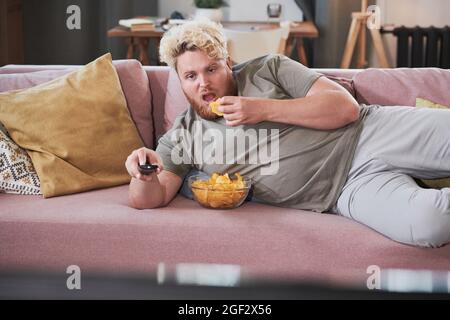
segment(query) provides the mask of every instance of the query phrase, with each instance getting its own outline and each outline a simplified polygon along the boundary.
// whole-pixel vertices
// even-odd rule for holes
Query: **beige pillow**
[[[450,106],[446,106],[429,100],[417,97],[416,100],[415,106],[418,108],[429,108],[442,109],[446,109],[450,108]]]
[[[0,192],[5,193],[37,195],[41,194],[40,189],[40,183],[30,158],[27,153],[11,140],[4,132],[0,130]]]
[[[416,179],[417,183],[421,186],[427,188],[434,188],[438,189],[446,187],[450,187],[450,178],[444,178],[440,179]],[[425,99],[421,98],[416,98],[416,107],[419,108],[430,108],[445,109],[449,109],[449,113],[450,111],[450,107]]]
[[[126,158],[132,150],[144,145],[130,116],[117,73],[112,63],[111,55],[108,53],[74,72],[51,81],[28,89],[0,93],[0,119],[14,141],[28,152],[39,177],[44,198],[124,184],[130,181],[124,165]]]

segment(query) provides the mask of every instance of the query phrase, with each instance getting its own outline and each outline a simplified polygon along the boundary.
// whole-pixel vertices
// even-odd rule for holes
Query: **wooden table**
[[[161,28],[157,28],[152,31],[145,31],[133,32],[128,28],[120,26],[117,26],[107,31],[107,34],[109,38],[116,37],[125,38],[128,47],[126,59],[130,59],[134,58],[135,47],[137,47],[139,51],[139,61],[144,65],[149,65],[148,48],[150,39],[156,39],[158,49],[159,51],[159,42],[165,31]],[[290,56],[295,48],[296,49],[301,63],[307,66],[308,63],[303,44],[303,38],[317,38],[319,34],[317,27],[310,21],[304,21],[302,22],[293,22],[290,27],[289,35],[286,46],[285,53],[286,56]],[[254,30],[280,27],[278,23],[268,22],[237,22],[225,21],[221,24],[226,28],[230,28]]]

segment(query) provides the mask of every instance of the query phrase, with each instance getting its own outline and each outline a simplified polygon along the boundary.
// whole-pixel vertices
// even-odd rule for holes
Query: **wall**
[[[319,29],[320,35],[319,39],[314,40],[315,46],[314,67],[339,67],[351,21],[351,12],[360,10],[361,0],[316,0],[316,23]],[[433,25],[439,27],[450,23],[450,0],[376,0],[381,9],[381,24],[392,23],[398,25],[413,26],[417,25],[426,26]],[[296,17],[301,12],[292,0],[267,1],[263,0],[227,0],[232,6],[225,10],[225,17],[232,20],[256,20],[260,18],[265,19],[265,5],[269,2],[283,3],[284,18]],[[176,9],[184,14],[190,14],[194,12],[193,0],[159,0],[159,16],[169,16],[172,11]],[[386,52],[391,66],[395,66],[396,40],[392,35],[383,35]],[[370,66],[375,67],[379,66],[378,62],[371,49],[369,34],[367,40]],[[368,2],[375,4],[375,0]],[[299,20],[295,18],[291,20]]]
[[[11,63],[20,64],[24,62],[23,37],[23,14],[22,0],[0,0],[0,66]]]
[[[316,22],[321,36],[313,41],[314,49],[314,59],[308,59],[313,62],[314,67],[338,67],[341,61],[348,30],[350,26],[351,18],[351,12],[360,10],[361,4],[361,0],[315,0],[316,8]],[[283,19],[298,20],[302,19],[303,15],[293,0],[225,0],[231,5],[225,11],[225,18],[232,20],[250,20],[267,19],[266,11],[266,4],[271,2],[283,4]],[[193,0],[159,0],[159,15],[164,16],[169,16],[172,11],[176,9],[187,17],[194,12]]]
[[[278,3],[282,4],[282,12],[281,19],[296,21],[302,21],[303,17],[302,11],[300,9],[296,4],[294,0],[226,0],[229,6],[223,8],[224,16],[224,20],[243,21],[263,21],[267,19],[266,7],[268,3]],[[193,0],[159,0],[159,15],[167,17],[175,10],[179,11],[187,18],[194,13],[195,9]]]
[[[158,0],[158,16],[165,17],[169,17],[172,12],[176,10],[177,11],[181,12],[186,18],[193,12],[194,8],[193,4],[194,0]]]
[[[300,8],[296,5],[295,1],[291,0],[228,0],[229,5],[229,19],[236,21],[263,21],[268,19],[266,8],[269,3],[278,3],[282,5],[281,20],[302,21],[303,19],[303,14]]]
[[[25,64],[85,64],[107,52],[111,52],[114,59],[124,59],[126,55],[126,46],[123,39],[113,38],[107,38],[107,30],[117,25],[119,19],[128,18],[137,15],[157,15],[157,0],[24,0],[23,5],[25,52]],[[72,4],[78,5],[81,10],[81,30],[69,30],[66,26],[66,20],[68,16],[65,9]],[[149,52],[156,56],[154,49],[150,48]]]
[[[316,0],[315,17],[315,22],[319,30],[319,38],[314,40],[314,67],[321,68],[338,68],[341,62],[347,37],[351,22],[351,14],[352,12],[361,10],[361,0]]]
[[[436,27],[441,27],[446,25],[450,25],[450,1],[446,0],[377,0],[377,4],[380,6],[381,12],[381,24],[387,24],[404,25],[408,27],[420,26],[427,27],[432,25]],[[396,38],[392,35],[386,34],[382,36],[387,56],[391,67],[395,67],[396,57],[396,51],[397,47],[396,42]],[[371,65],[377,67],[379,63],[372,53]]]

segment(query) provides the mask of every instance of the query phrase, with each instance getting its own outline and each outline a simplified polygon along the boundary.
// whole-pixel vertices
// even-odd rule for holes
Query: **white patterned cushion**
[[[38,176],[35,171],[31,160],[26,151],[21,148],[0,129],[0,192],[19,194],[40,195],[40,182]]]

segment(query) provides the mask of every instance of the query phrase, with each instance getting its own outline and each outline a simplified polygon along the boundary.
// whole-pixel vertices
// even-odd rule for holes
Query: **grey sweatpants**
[[[367,116],[356,150],[348,178],[333,211],[341,215],[357,221],[375,230],[396,241],[416,246],[437,247],[450,242],[450,188],[436,189],[425,189],[418,186],[412,177],[427,179],[450,177],[450,110],[434,109],[418,109],[410,107],[371,107],[375,109]]]

